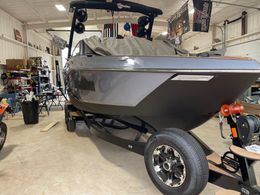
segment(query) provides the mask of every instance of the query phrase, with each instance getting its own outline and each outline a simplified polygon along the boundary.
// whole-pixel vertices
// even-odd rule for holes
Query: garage
[[[260,43],[260,5],[258,0],[187,0],[162,1],[142,0],[81,0],[77,1],[57,0],[3,0],[0,5],[0,69],[1,73],[0,86],[0,170],[1,194],[146,194],[219,195],[234,194],[256,195],[260,194],[260,124]]]

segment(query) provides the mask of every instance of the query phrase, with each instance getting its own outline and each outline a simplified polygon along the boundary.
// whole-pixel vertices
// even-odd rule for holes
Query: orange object
[[[4,114],[5,110],[10,106],[7,104],[1,104],[0,107],[0,115]]]
[[[232,136],[233,138],[237,138],[238,136],[236,128],[231,128]]]
[[[232,105],[228,105],[226,104],[221,106],[221,111],[220,109],[221,114],[225,117],[229,116],[233,114],[242,114],[244,112],[244,108],[241,104],[237,103]]]
[[[232,113],[230,114],[242,114],[244,112],[244,108],[243,105],[242,105],[238,103],[234,104],[231,108],[230,112]]]
[[[221,108],[221,110],[220,111],[223,116],[226,117],[230,115],[230,106],[225,104],[226,105],[222,105]]]

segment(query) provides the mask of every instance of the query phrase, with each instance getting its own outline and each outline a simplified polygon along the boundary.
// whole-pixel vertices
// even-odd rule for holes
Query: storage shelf
[[[56,57],[54,55],[46,53],[45,52],[41,50],[28,45],[29,44],[26,44],[22,42],[20,42],[3,34],[0,34],[0,39],[3,40],[7,41],[11,43],[13,43],[17,45],[19,45],[24,47],[28,47],[30,49],[41,53],[52,57]]]
[[[44,78],[50,78],[46,75],[39,75],[39,77]]]
[[[28,48],[37,52],[39,52],[46,55],[53,57],[54,57],[54,56],[48,53],[45,53],[45,52],[41,50],[28,45]]]
[[[0,39],[13,43],[24,47],[27,47],[27,44],[23,43],[18,41],[3,34],[1,34],[0,37]]]
[[[31,80],[31,78],[25,77],[13,77],[9,78],[9,80]]]

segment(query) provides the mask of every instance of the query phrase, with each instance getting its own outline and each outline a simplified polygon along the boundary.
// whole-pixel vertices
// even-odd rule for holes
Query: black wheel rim
[[[179,187],[184,183],[186,176],[186,168],[182,157],[173,147],[165,145],[159,145],[154,151],[152,157],[152,161],[154,170],[159,179],[166,185],[174,188]]]

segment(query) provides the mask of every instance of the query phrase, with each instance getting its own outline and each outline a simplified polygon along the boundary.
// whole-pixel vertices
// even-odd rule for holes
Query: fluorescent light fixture
[[[195,10],[194,9],[190,9],[189,12],[189,14],[194,14]]]
[[[160,33],[164,36],[168,35],[168,32],[166,31],[164,32]]]
[[[56,4],[55,6],[58,11],[62,12],[66,11],[66,8],[61,4]]]

